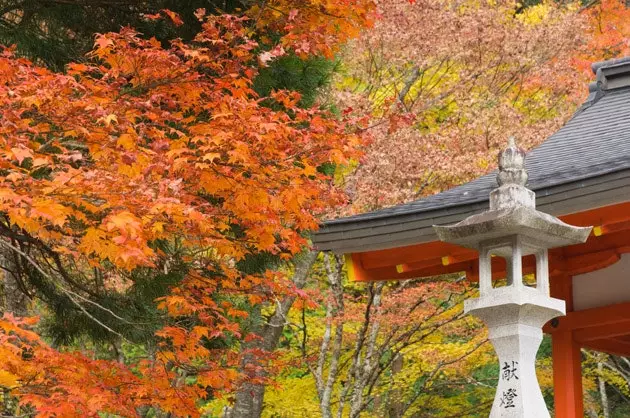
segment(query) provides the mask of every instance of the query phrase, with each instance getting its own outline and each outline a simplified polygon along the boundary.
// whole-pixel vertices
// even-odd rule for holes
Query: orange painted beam
[[[450,257],[446,260],[440,260],[438,265],[436,262],[418,263],[406,263],[393,266],[374,269],[364,269],[361,259],[352,254],[353,273],[351,275],[351,280],[364,281],[399,280],[422,277],[428,277],[452,273],[457,273],[461,272],[466,274],[469,280],[474,281],[478,281],[478,263],[476,258],[468,261],[460,261],[454,258]],[[506,277],[506,263],[504,259],[500,257],[492,257],[492,270],[493,278],[500,279]],[[524,274],[531,274],[535,272],[534,256],[524,258],[523,267]]]
[[[612,323],[604,325],[600,325],[576,330],[573,333],[575,341],[585,344],[592,341],[617,337],[621,336],[630,335],[630,312],[626,321]]]
[[[591,341],[584,343],[584,347],[597,351],[603,352],[614,355],[623,356],[630,356],[630,342],[614,338],[610,338],[608,339],[604,339]]]
[[[577,257],[587,254],[613,250],[617,251],[619,253],[625,253],[630,252],[630,234],[628,230],[622,230],[596,237],[591,235],[586,243],[564,247],[560,249],[562,254],[566,258]]]
[[[437,264],[441,264],[441,258],[445,256],[461,257],[466,255],[470,259],[478,257],[476,251],[460,247],[455,245],[437,241],[432,242],[390,249],[365,252],[360,254],[363,266],[367,269],[373,269],[387,267],[394,265],[404,264],[423,263],[432,260],[437,262]]]
[[[573,214],[565,215],[558,217],[562,220],[567,223],[578,226],[593,226],[619,223],[630,220],[630,203],[622,203],[598,208]]]
[[[611,223],[607,223],[603,225],[594,225],[592,233],[594,236],[599,236],[612,233],[626,230],[630,229],[630,220],[626,221]]]
[[[350,274],[350,267],[348,267],[349,277],[352,280],[365,282],[389,280],[402,280],[423,277],[428,277],[452,273],[472,271],[476,263],[471,261],[462,263],[452,264],[447,266],[439,265],[430,266],[417,270],[413,268],[414,264],[401,264],[394,266],[368,270],[363,268],[360,261],[352,257],[352,274]],[[348,257],[345,262],[348,264]]]
[[[566,272],[572,275],[576,275],[583,274],[602,269],[616,263],[620,258],[620,254],[615,250],[605,250],[600,252],[590,253],[572,257],[566,258],[564,268]]]
[[[546,332],[555,333],[567,331],[574,331],[580,329],[624,323],[630,321],[630,302],[629,302],[570,312],[564,317],[557,318],[557,323],[555,327],[548,326],[544,327]]]
[[[397,264],[374,268],[367,268],[364,253],[352,254],[354,264],[359,263],[364,272],[361,276],[366,279],[361,281],[397,280],[420,277],[425,277],[456,272],[465,272],[470,280],[477,281],[477,256],[476,252],[471,251],[467,253],[461,252],[453,255],[449,254],[417,262],[403,261]],[[630,246],[617,249],[609,249],[610,242],[605,242],[602,249],[595,248],[593,253],[583,249],[579,252],[569,251],[565,258],[562,249],[550,252],[550,275],[555,275],[566,272],[572,275],[582,274],[594,271],[610,266],[619,260],[620,254],[630,251]],[[500,257],[493,257],[493,276],[500,278],[505,276],[504,260]],[[534,256],[528,256],[523,258],[523,274],[532,274],[535,270]],[[630,240],[629,232],[625,239]]]
[[[371,273],[364,268],[361,261],[359,254],[345,254],[345,264],[347,271],[348,277],[350,281],[363,282],[367,282],[373,280]]]

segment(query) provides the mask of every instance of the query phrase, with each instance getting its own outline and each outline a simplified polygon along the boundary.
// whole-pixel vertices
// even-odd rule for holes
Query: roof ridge
[[[624,56],[626,57],[617,58],[601,61],[595,62],[591,64],[591,69],[593,74],[597,75],[598,70],[615,66],[619,66],[625,64],[630,64],[630,56]]]

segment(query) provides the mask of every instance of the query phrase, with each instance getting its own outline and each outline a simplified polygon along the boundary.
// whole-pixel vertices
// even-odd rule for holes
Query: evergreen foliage
[[[200,24],[194,15],[195,9],[204,8],[210,13],[231,12],[239,8],[246,8],[249,0],[71,0],[67,1],[55,0],[0,0],[0,42],[6,45],[16,45],[19,53],[55,69],[63,69],[64,65],[72,61],[80,61],[93,46],[94,34],[120,30],[121,27],[131,26],[148,37],[155,37],[163,42],[178,37],[188,41],[199,30]],[[168,9],[180,14],[184,24],[178,27],[163,21],[149,21],[143,15],[157,13],[162,9]]]
[[[326,86],[329,81],[331,73],[336,69],[336,63],[323,57],[314,57],[308,60],[304,60],[294,55],[287,55],[276,60],[268,67],[262,68],[254,83],[254,89],[263,97],[268,95],[274,90],[283,90],[298,91],[302,95],[300,105],[304,107],[309,107],[313,105],[318,93],[322,87]]]

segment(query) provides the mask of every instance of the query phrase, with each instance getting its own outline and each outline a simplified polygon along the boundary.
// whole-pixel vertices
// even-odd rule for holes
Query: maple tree
[[[587,39],[586,22],[577,5],[546,2],[523,8],[514,2],[476,2],[423,1],[383,0],[378,5],[379,19],[372,30],[366,32],[343,51],[343,69],[338,78],[335,96],[340,108],[350,108],[355,115],[370,115],[372,122],[366,132],[372,140],[356,171],[346,179],[347,189],[353,200],[351,211],[361,212],[411,200],[440,191],[483,174],[494,166],[494,156],[508,135],[515,135],[526,149],[535,146],[560,127],[586,95],[585,76],[572,65],[575,54]]]
[[[242,353],[213,342],[221,339],[250,338],[241,332],[240,322],[248,313],[242,307],[293,291],[279,272],[244,273],[237,264],[252,254],[270,254],[286,260],[307,245],[303,233],[318,226],[316,215],[342,199],[319,166],[346,162],[360,141],[324,109],[298,107],[299,94],[277,90],[260,98],[251,87],[259,64],[270,60],[263,52],[271,49],[274,58],[290,51],[301,54],[331,53],[335,43],[346,39],[345,22],[351,27],[368,24],[370,2],[348,1],[345,9],[329,4],[338,17],[334,27],[315,17],[328,8],[312,10],[310,1],[275,4],[277,10],[286,7],[287,24],[277,27],[281,49],[252,40],[249,18],[229,15],[205,16],[201,9],[197,13],[203,27],[190,44],[176,39],[167,49],[154,39],[144,39],[131,28],[98,36],[89,62],[68,65],[67,74],[53,73],[5,50],[0,59],[2,87],[2,180],[0,198],[2,247],[14,257],[15,275],[23,281],[38,281],[61,295],[110,333],[125,337],[89,312],[95,310],[123,321],[130,329],[142,326],[97,303],[96,285],[109,291],[128,289],[142,269],[167,273],[179,262],[186,263],[182,278],[158,304],[171,318],[157,334],[159,344],[152,355],[128,367],[114,362],[93,360],[79,353],[61,353],[49,347],[35,333],[19,328],[31,324],[7,315],[1,323],[3,348],[2,385],[41,416],[97,416],[100,412],[134,416],[142,406],[177,415],[198,416],[198,400],[233,388],[248,375],[237,371]],[[322,36],[313,41],[309,35],[321,30]],[[176,14],[161,12],[178,24]],[[266,18],[263,13],[255,25],[262,25]]]
[[[617,58],[625,56],[630,52],[630,10],[622,0],[603,0],[594,3],[586,8],[582,12],[588,23],[587,27],[588,41],[574,58],[576,66],[589,75],[592,63],[600,60]]]
[[[329,293],[322,302],[325,306],[325,326],[321,334],[316,331],[317,314],[309,321],[303,321],[303,333],[310,338],[300,340],[299,335],[295,337],[296,344],[301,344],[302,360],[311,373],[319,400],[321,413],[323,417],[344,416],[357,417],[368,411],[373,415],[405,416],[410,414],[445,415],[461,415],[469,406],[456,401],[457,396],[444,395],[447,386],[456,393],[467,381],[466,376],[484,362],[490,351],[485,335],[474,321],[463,316],[462,301],[471,295],[471,289],[460,282],[444,277],[438,280],[410,281],[390,284],[374,283],[369,285],[363,297],[354,296],[351,284],[344,283],[340,262],[329,260],[326,265],[326,276],[329,282]]]

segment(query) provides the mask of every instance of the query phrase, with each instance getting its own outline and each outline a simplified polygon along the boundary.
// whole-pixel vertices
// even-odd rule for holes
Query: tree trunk
[[[226,412],[226,417],[233,418],[244,418],[249,417],[256,418],[261,416],[262,411],[265,387],[262,385],[253,384],[249,383],[245,383],[237,393],[235,403],[231,410]]]
[[[315,378],[320,400],[320,410],[323,418],[333,418],[332,405],[332,396],[338,373],[343,341],[344,325],[343,321],[339,319],[344,315],[344,292],[342,280],[342,274],[343,262],[335,256],[329,253],[326,258],[326,269],[330,287],[330,296],[327,304],[326,325],[326,330],[323,338],[317,370]],[[334,322],[335,336],[329,360],[328,376],[324,379],[324,366],[329,348],[332,326]],[[332,258],[334,265],[330,263]]]
[[[390,391],[389,397],[390,399],[388,407],[388,416],[391,418],[401,418],[403,414],[403,406],[401,402],[401,392],[400,388],[395,383]],[[399,353],[400,354],[396,354],[395,358],[391,366],[392,380],[395,380],[395,375],[401,372],[403,367],[403,355]]]
[[[602,377],[603,369],[603,364],[601,361],[597,363],[597,368],[599,376],[598,377],[598,381],[600,397],[601,401],[603,418],[610,418],[610,414],[609,405],[608,399],[606,391],[606,384],[604,378]]]
[[[267,351],[273,351],[277,346],[282,335],[288,313],[296,298],[295,296],[288,296],[278,302],[274,315],[269,319],[268,323],[262,326],[259,331],[255,333],[262,337],[262,340],[253,341],[245,345],[244,349],[261,349]],[[255,418],[260,417],[262,412],[265,387],[257,384],[245,383],[237,393],[234,406],[224,414],[226,418]],[[317,251],[310,251],[296,259],[294,266],[294,272],[292,280],[296,287],[300,289],[304,287],[309,272],[318,255]],[[243,363],[243,368],[248,364],[255,364],[255,359],[251,356],[245,356]]]
[[[15,316],[23,317],[28,315],[28,297],[21,287],[17,279],[12,272],[16,271],[14,260],[12,252],[5,249],[0,250],[0,262],[4,268],[2,271],[3,281],[3,286],[4,306],[5,312],[11,313]]]

